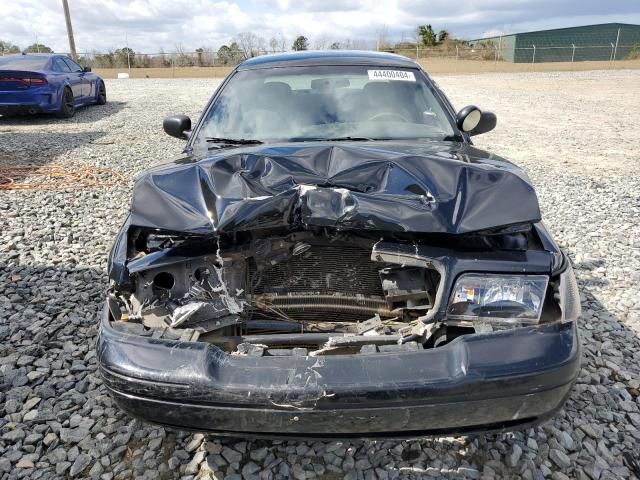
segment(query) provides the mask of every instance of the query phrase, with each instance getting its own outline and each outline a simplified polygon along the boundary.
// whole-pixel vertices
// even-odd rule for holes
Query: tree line
[[[53,50],[49,47],[45,45],[38,43],[31,44],[27,48],[23,50],[18,46],[7,41],[0,40],[0,55],[16,54],[24,51],[28,53],[53,53]]]
[[[427,47],[434,48],[454,45],[463,42],[453,38],[447,30],[435,31],[431,25],[420,25],[415,30],[413,38],[393,43],[388,40],[385,26],[380,30],[375,46],[366,40],[348,39],[341,41],[330,41],[325,37],[317,38],[312,45],[308,37],[299,34],[290,45],[282,33],[267,39],[252,32],[241,32],[228,43],[221,46],[216,50],[211,48],[201,47],[190,53],[180,44],[175,45],[171,52],[165,53],[162,49],[154,53],[137,53],[129,47],[125,47],[104,52],[93,52],[81,55],[79,60],[86,65],[101,68],[146,67],[234,65],[249,58],[264,54],[284,52],[290,50],[296,51],[334,49],[374,49],[407,54],[415,52],[416,48]],[[22,49],[10,42],[0,40],[0,55],[20,53]],[[43,44],[35,43],[23,50],[29,53],[54,53],[51,48]]]

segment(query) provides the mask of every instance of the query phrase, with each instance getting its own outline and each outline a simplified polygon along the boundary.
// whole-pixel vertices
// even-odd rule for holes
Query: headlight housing
[[[457,280],[452,292],[447,310],[447,318],[452,319],[472,321],[479,320],[492,323],[539,324],[549,279],[547,275],[504,275],[471,273],[461,275]]]
[[[567,265],[563,273],[560,274],[558,282],[554,282],[554,296],[559,305],[561,313],[561,322],[568,322],[576,321],[581,313],[581,301],[577,281],[571,264],[567,258]]]

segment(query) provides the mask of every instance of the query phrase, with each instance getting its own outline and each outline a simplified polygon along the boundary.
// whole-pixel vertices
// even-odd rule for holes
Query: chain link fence
[[[485,61],[506,61],[518,63],[535,63],[593,61],[609,61],[636,60],[640,59],[640,44],[618,45],[612,43],[605,45],[571,45],[551,46],[545,45],[541,46],[513,47],[496,45],[491,42],[487,43],[479,43],[473,46],[463,44],[453,43],[447,46],[429,47],[415,46],[402,48],[384,49],[383,51],[400,54],[418,60],[433,58],[444,58],[456,60]]]
[[[582,61],[611,61],[640,59],[640,44],[618,45],[612,43],[604,45],[577,45],[573,44],[556,46],[532,46],[511,48],[494,44],[490,42],[477,44],[473,46],[455,42],[435,47],[426,47],[419,45],[409,45],[380,49],[380,51],[400,54],[417,60],[433,58],[445,58],[457,60],[492,61],[515,61],[521,63],[569,62]],[[94,52],[78,53],[79,59],[86,65],[95,68],[158,68],[189,67],[210,67],[233,66],[251,57],[276,53],[284,53],[284,51],[253,51],[249,53],[241,50],[233,51],[226,48],[223,52],[202,49],[191,52],[173,52],[137,53],[127,48],[104,53]]]
[[[450,41],[435,47],[428,47],[412,44],[380,49],[382,51],[403,55],[416,60],[426,66],[448,65],[444,71],[463,71],[471,64],[478,71],[503,70],[515,69],[518,64],[536,64],[541,67],[545,64],[561,62],[578,67],[578,63],[593,61],[599,62],[595,68],[615,67],[616,62],[632,68],[636,67],[634,60],[640,65],[640,45],[580,45],[538,46],[534,44],[524,47],[515,48],[490,42],[471,45],[462,42]],[[227,49],[220,51],[201,49],[194,51],[137,53],[127,48],[108,52],[87,52],[78,54],[78,58],[81,63],[94,69],[134,73],[136,77],[155,76],[225,76],[234,66],[248,58],[273,53],[283,53],[283,51],[234,51]],[[551,70],[553,65],[547,65]]]

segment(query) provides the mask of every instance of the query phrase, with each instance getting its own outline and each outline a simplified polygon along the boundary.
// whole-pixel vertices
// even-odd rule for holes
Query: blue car
[[[55,54],[20,54],[0,57],[0,115],[7,116],[21,114],[54,113],[61,118],[69,118],[73,116],[77,107],[92,104],[106,104],[106,88],[103,80],[88,67],[83,67],[65,55]]]

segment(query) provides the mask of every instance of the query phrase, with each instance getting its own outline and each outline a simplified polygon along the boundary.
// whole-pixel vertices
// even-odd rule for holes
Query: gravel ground
[[[28,478],[263,478],[377,479],[434,477],[457,478],[593,479],[638,478],[639,474],[623,455],[640,458],[640,294],[640,187],[638,141],[640,137],[640,71],[609,72],[502,74],[436,77],[458,107],[471,102],[496,112],[500,121],[497,130],[478,139],[477,144],[508,157],[526,168],[537,186],[547,224],[574,261],[583,297],[583,317],[580,323],[585,357],[579,380],[564,409],[551,421],[527,432],[407,441],[347,442],[278,442],[227,440],[167,430],[137,421],[120,412],[108,397],[96,371],[94,347],[97,315],[105,289],[107,251],[129,205],[131,181],[113,188],[56,192],[0,192],[0,479]],[[148,80],[108,81],[109,105],[84,109],[68,122],[52,118],[0,119],[0,164],[73,163],[114,168],[130,179],[147,167],[178,156],[182,143],[161,133],[161,118],[169,112],[185,112],[195,118],[218,82],[213,80]]]

